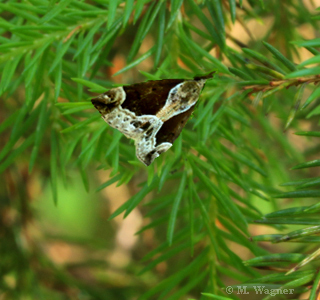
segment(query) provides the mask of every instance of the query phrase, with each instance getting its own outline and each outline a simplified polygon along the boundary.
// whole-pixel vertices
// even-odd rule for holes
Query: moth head
[[[117,87],[119,88],[114,88],[96,97],[91,100],[92,103],[99,112],[103,115],[109,113],[114,109],[121,105],[124,101],[126,97],[126,95],[122,87]]]

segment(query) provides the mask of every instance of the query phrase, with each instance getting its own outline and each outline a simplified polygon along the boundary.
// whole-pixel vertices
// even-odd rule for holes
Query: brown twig
[[[270,91],[276,88],[278,89],[285,88],[287,89],[292,86],[298,86],[307,83],[314,83],[315,85],[319,83],[320,81],[320,75],[310,77],[306,78],[283,79],[281,80],[273,80],[269,82],[269,85],[251,85],[245,86],[244,85],[243,90],[248,90],[252,89],[251,93],[249,94],[260,92],[260,91],[265,92]]]

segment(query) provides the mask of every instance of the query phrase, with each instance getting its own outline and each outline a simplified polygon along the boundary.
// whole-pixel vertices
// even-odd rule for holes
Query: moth
[[[136,149],[136,157],[143,163],[148,166],[162,153],[168,150],[180,134],[182,130],[193,111],[196,103],[205,84],[206,80],[212,77],[213,73],[207,75],[196,77],[192,80],[176,79],[168,79],[143,82],[110,89],[110,90],[92,99],[92,103],[109,125],[123,133],[126,137],[134,140]]]

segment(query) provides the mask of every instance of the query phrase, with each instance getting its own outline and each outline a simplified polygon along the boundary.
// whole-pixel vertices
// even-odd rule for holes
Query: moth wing
[[[147,115],[156,115],[158,111],[162,109],[165,104],[169,94],[170,90],[180,83],[186,81],[182,79],[167,79],[165,80],[150,81],[124,86],[123,88],[126,94],[126,100],[121,104],[122,108],[127,109],[134,113],[138,116]]]
[[[136,143],[136,155],[141,162],[148,166],[162,153],[167,151],[171,147],[173,142],[177,139],[188,120],[193,111],[194,107],[193,105],[190,109],[182,113],[171,118],[162,124],[161,128],[158,131],[155,137],[156,144],[151,147],[147,147],[144,141],[139,142],[138,140]]]
[[[196,77],[192,80],[176,79],[170,79],[144,82],[112,89],[103,94],[92,99],[92,103],[101,114],[104,120],[110,125],[123,133],[129,138],[135,139],[136,149],[136,154],[139,160],[148,166],[152,163],[154,159],[171,147],[173,142],[177,139],[188,120],[194,109],[194,105],[198,98],[201,91],[195,92],[189,97],[188,91],[181,91],[181,100],[177,101],[173,101],[166,105],[169,95],[173,95],[178,85],[185,88],[191,84],[180,85],[180,83],[193,81],[201,81],[202,88],[207,78],[212,78],[212,73],[208,75]],[[151,134],[152,137],[149,142],[146,138]]]
[[[164,142],[168,142],[172,144],[178,137],[185,126],[193,111],[195,106],[191,106],[190,109],[171,118],[165,122],[163,124],[159,131],[157,132],[156,139],[156,145],[158,145]]]

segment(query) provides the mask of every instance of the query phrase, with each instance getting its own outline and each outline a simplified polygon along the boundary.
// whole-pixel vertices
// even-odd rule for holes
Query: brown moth
[[[213,72],[208,75],[196,77],[192,80],[176,79],[169,79],[144,82],[121,87],[113,88],[106,92],[92,99],[92,103],[109,125],[117,129],[127,137],[135,140],[136,154],[137,158],[147,166],[148,166],[162,153],[168,150],[181,132],[192,112],[207,79],[212,77]]]

